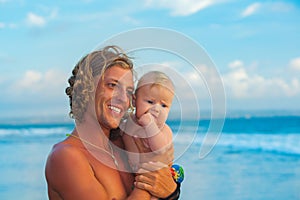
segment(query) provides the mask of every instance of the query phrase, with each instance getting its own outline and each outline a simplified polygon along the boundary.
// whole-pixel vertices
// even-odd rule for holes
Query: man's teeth
[[[109,106],[109,108],[115,112],[120,113],[121,111],[122,110],[118,108],[113,106]]]

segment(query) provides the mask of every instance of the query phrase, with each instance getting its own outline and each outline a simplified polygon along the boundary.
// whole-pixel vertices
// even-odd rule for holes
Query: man
[[[176,184],[173,180],[169,169],[160,163],[146,163],[142,165],[141,171],[146,172],[135,176],[129,172],[129,168],[124,151],[124,145],[121,137],[115,137],[110,142],[109,139],[112,135],[112,130],[118,127],[122,118],[129,108],[132,95],[134,89],[132,64],[126,55],[122,53],[118,47],[106,47],[102,50],[93,52],[84,57],[75,67],[69,80],[70,86],[65,90],[70,99],[71,115],[75,120],[76,126],[72,133],[63,141],[55,145],[48,158],[45,171],[48,187],[48,191],[49,199],[54,200],[68,199],[72,200],[115,199],[150,199],[151,195],[161,198],[164,198],[176,191]],[[157,167],[162,169],[154,171]]]

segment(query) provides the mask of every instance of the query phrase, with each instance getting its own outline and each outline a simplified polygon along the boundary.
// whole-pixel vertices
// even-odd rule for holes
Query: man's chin
[[[111,120],[109,124],[110,124],[110,128],[113,129],[114,129],[118,128],[121,120],[113,119],[115,120]]]

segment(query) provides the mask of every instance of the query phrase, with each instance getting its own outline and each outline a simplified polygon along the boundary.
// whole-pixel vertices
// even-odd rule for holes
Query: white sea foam
[[[300,155],[300,133],[278,134],[248,134],[244,134],[238,133],[240,134],[235,134],[225,133],[227,134],[222,134],[217,142],[216,147],[228,147],[243,150],[265,151],[277,153],[291,154]],[[198,134],[196,137],[192,134],[185,133],[183,134],[178,134],[174,140],[174,144],[194,144],[199,146],[203,145],[204,134]]]
[[[3,136],[38,136],[36,137],[41,136],[57,135],[69,133],[73,130],[67,127],[56,127],[54,128],[9,128],[11,129],[0,128],[0,137]]]
[[[230,133],[222,133],[216,142],[216,147],[221,147],[232,148],[242,150],[261,151],[265,151],[277,153],[290,154],[300,155],[300,133],[289,133],[291,132],[283,133],[276,133],[272,134],[256,133],[251,132],[249,133]],[[48,136],[58,136],[60,135],[65,136],[66,133],[70,133],[73,128],[72,124],[52,124],[48,125],[1,125],[0,128],[0,139],[4,137],[8,138],[11,136],[18,137],[18,136],[36,138]],[[189,125],[185,125],[181,126],[173,127],[174,131],[173,143],[181,145],[187,148],[193,144],[200,146],[204,144],[204,139],[206,134],[217,134],[215,133],[205,133],[205,127]],[[210,144],[206,143],[206,145],[214,145],[214,143]]]

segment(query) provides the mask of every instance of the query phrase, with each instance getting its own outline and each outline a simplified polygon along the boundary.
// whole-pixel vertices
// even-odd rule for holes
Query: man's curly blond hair
[[[116,46],[107,46],[101,50],[97,50],[90,53],[82,58],[76,65],[72,71],[72,76],[68,80],[70,86],[66,88],[65,92],[69,97],[70,106],[70,110],[69,115],[73,118],[78,122],[82,122],[85,111],[86,112],[88,104],[91,100],[94,100],[95,91],[94,78],[99,75],[102,79],[105,71],[109,68],[113,66],[119,66],[125,69],[129,69],[133,72],[133,65],[131,61],[127,55],[122,51],[122,49]]]

